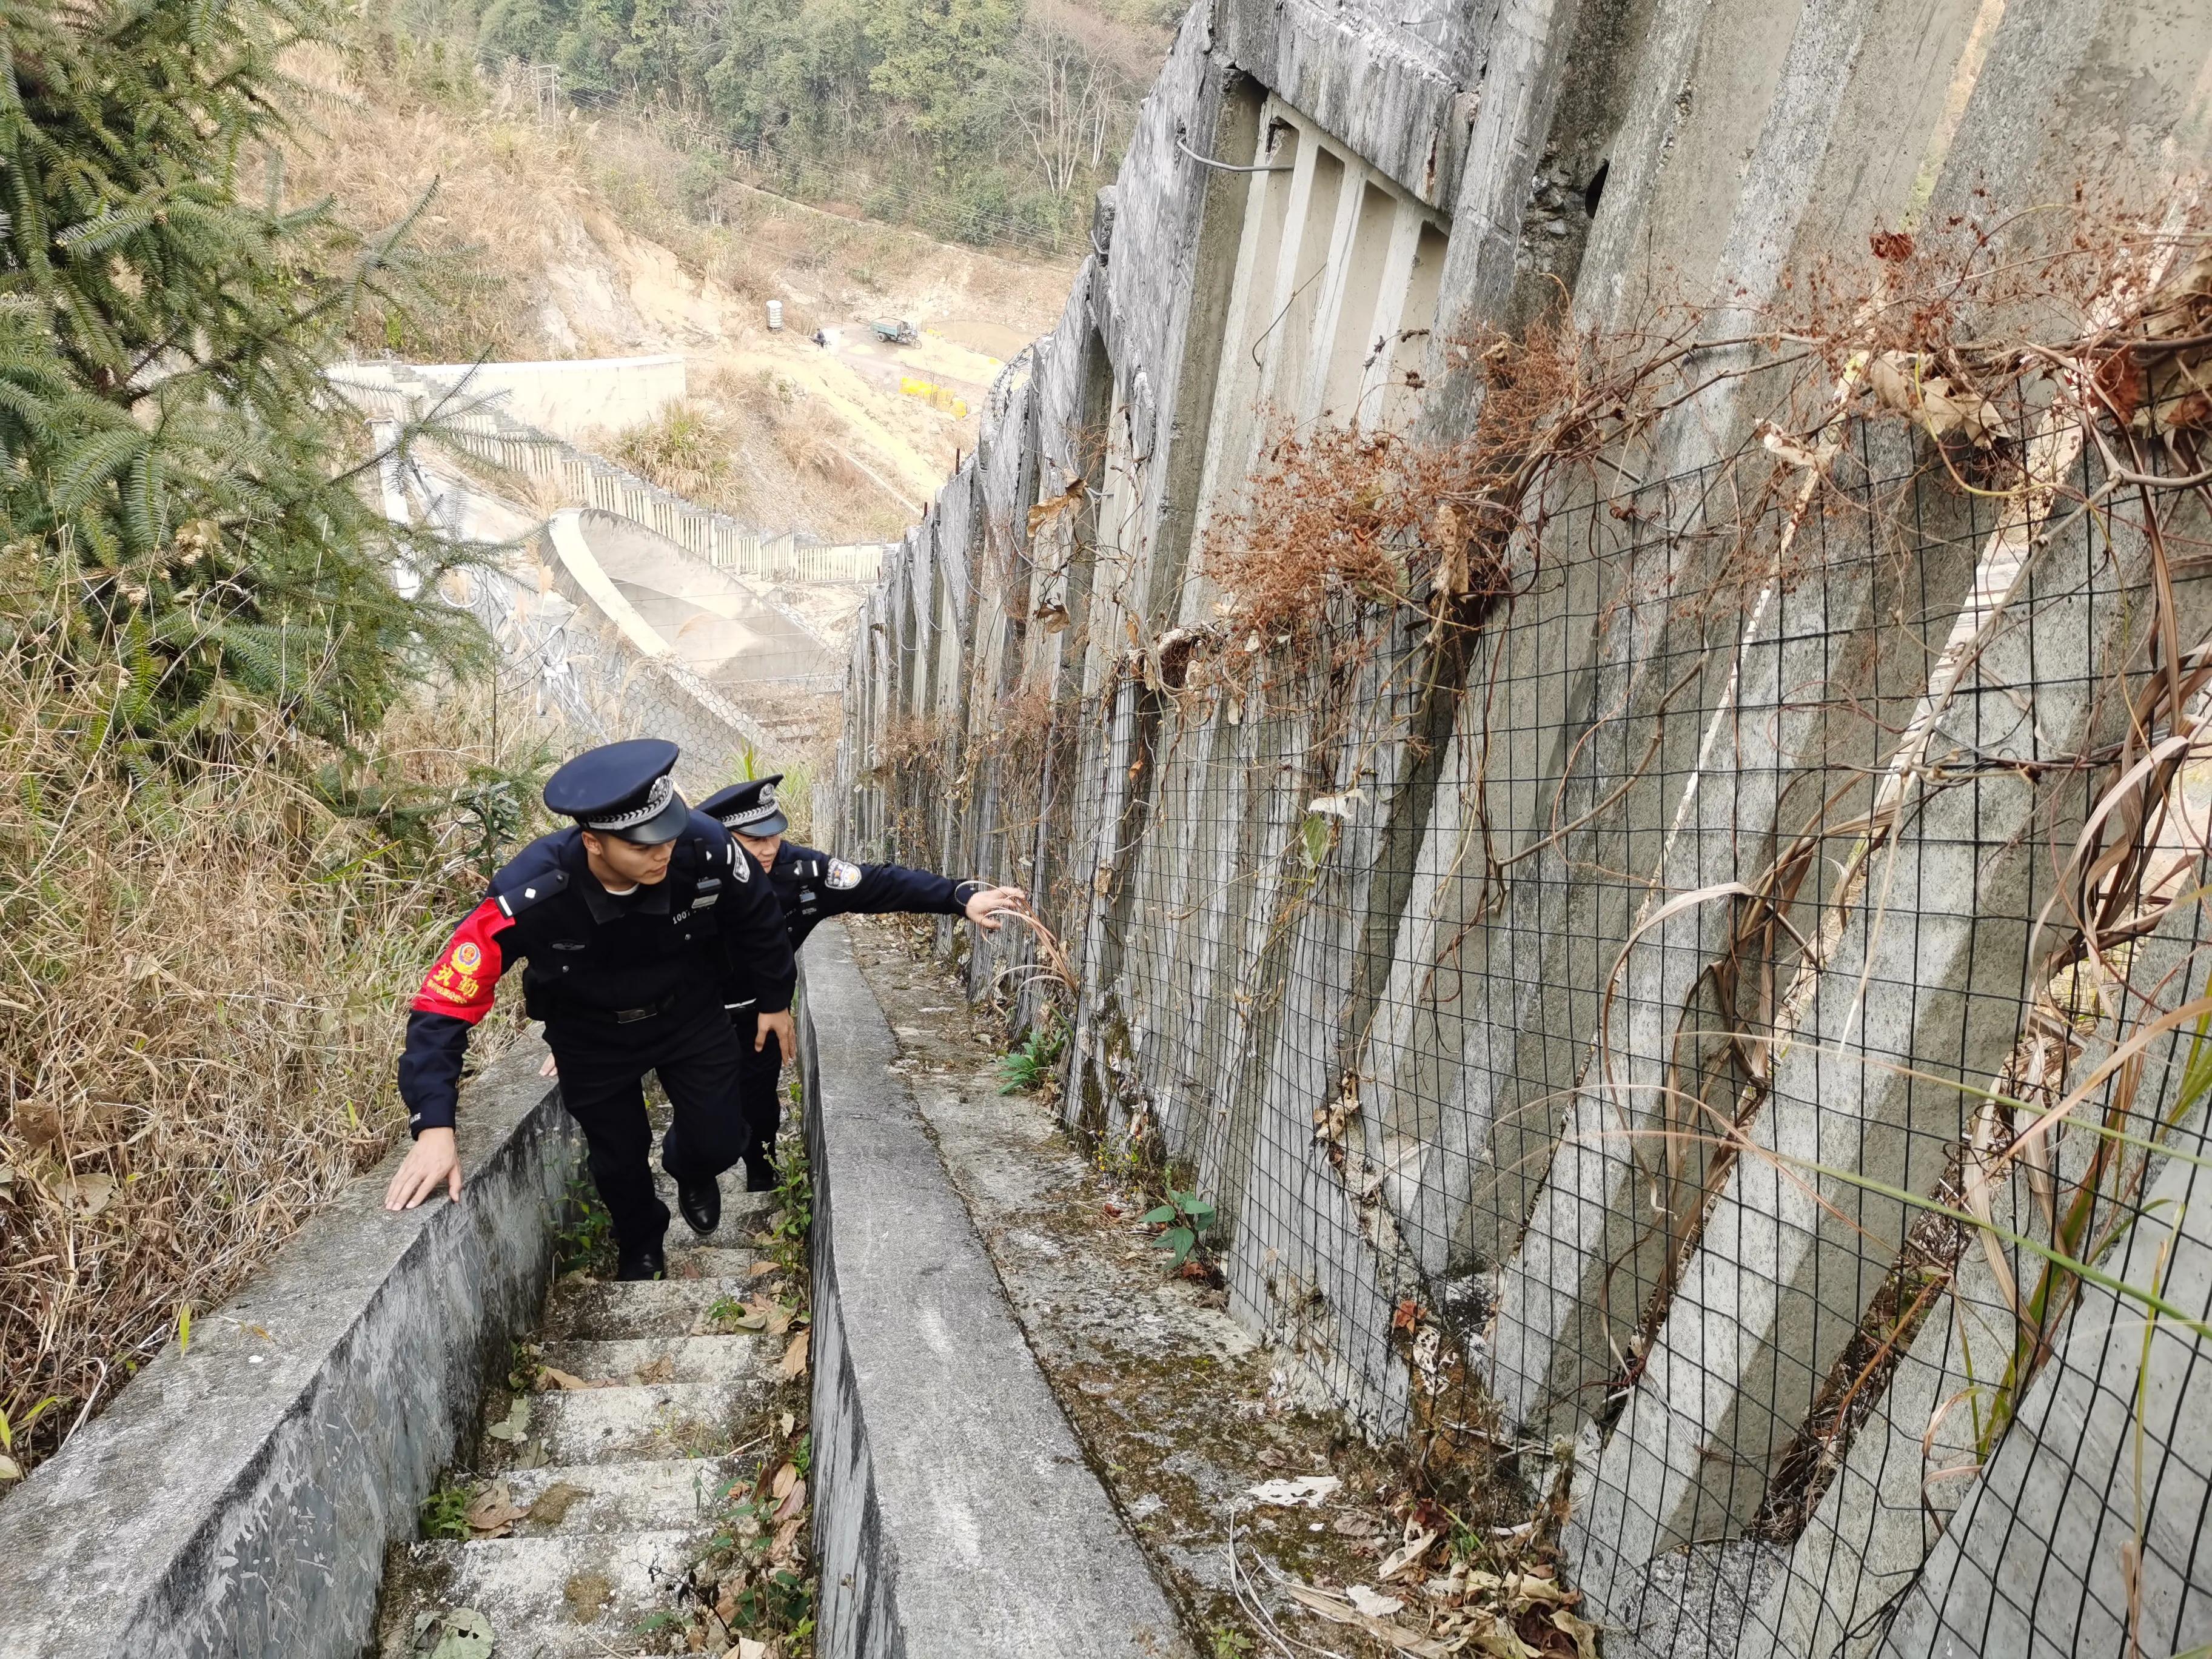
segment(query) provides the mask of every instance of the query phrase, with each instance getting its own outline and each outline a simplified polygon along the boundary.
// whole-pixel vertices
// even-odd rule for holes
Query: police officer
[[[775,793],[781,774],[726,787],[701,803],[700,811],[720,821],[763,872],[781,904],[794,953],[820,921],[844,914],[906,912],[965,915],[988,932],[1001,927],[996,913],[1024,904],[1024,890],[973,879],[959,881],[895,865],[854,864],[783,840],[789,823]],[[769,1160],[781,1119],[780,1069],[788,1052],[769,1051],[749,1041],[746,1013],[732,1009],[738,1032],[744,1097],[753,1139],[745,1153],[749,1190],[764,1190],[775,1183]]]
[[[414,998],[398,1077],[416,1143],[386,1190],[386,1208],[414,1207],[442,1184],[455,1200],[461,1192],[453,1127],[468,1034],[491,1008],[496,980],[520,960],[527,1013],[541,1020],[559,1073],[563,1105],[584,1131],[593,1180],[612,1219],[623,1279],[660,1277],[668,1212],[654,1191],[642,1076],[657,1071],[673,1109],[661,1154],[688,1224],[705,1234],[720,1222],[719,1174],[738,1163],[750,1139],[738,1086],[742,1061],[730,1006],[743,1003],[754,1045],[775,1044],[776,1064],[795,1049],[789,1007],[795,973],[789,939],[772,892],[718,821],[686,806],[670,775],[679,749],[663,739],[640,739],[592,749],[556,769],[544,790],[547,807],[578,825],[535,840],[493,878],[487,897],[453,933]]]

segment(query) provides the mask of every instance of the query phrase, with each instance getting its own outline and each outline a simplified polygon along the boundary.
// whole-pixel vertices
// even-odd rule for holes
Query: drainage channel
[[[693,1652],[761,1658],[810,1626],[811,1587],[805,1583],[807,1422],[804,1184],[765,1195],[734,1192],[726,1176],[721,1226],[702,1239],[677,1218],[668,1235],[668,1278],[650,1283],[615,1282],[611,1250],[589,1234],[566,1241],[568,1255],[588,1259],[556,1280],[537,1330],[514,1344],[510,1372],[487,1396],[473,1447],[423,1506],[427,1539],[390,1550],[374,1650],[385,1659],[556,1659]],[[783,1167],[800,1181],[802,1152],[788,1141]]]

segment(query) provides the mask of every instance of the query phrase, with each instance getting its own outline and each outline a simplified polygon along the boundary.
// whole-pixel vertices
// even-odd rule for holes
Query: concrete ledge
[[[466,1091],[459,1124],[466,1194],[458,1207],[439,1198],[405,1215],[382,1212],[380,1194],[400,1154],[354,1182],[223,1309],[196,1316],[189,1352],[171,1346],[0,1507],[0,1659],[81,1659],[94,1655],[356,1658],[370,1638],[386,1544],[414,1534],[417,1506],[458,1445],[488,1376],[506,1363],[511,1338],[535,1317],[552,1270],[555,1224],[580,1146],[551,1085],[537,1077],[543,1045],[525,1040]]]
[[[804,958],[800,1026],[807,1140],[813,1176],[813,1425],[816,1553],[821,1577],[817,1651],[826,1659],[1161,1659],[1188,1653],[1166,1596],[1097,1479],[1032,1358],[984,1249],[896,1072],[893,1035],[853,960],[843,926],[832,923],[815,933]]]

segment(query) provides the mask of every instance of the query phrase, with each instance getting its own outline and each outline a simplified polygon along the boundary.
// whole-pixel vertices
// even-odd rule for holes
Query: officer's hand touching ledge
[[[797,1055],[795,1030],[792,1014],[787,1010],[778,1012],[761,1014],[757,1017],[757,1034],[754,1047],[755,1053],[764,1051],[769,1034],[773,1032],[780,1047],[781,1056],[786,1063],[794,1060]]]
[[[1018,910],[1025,908],[1026,896],[1023,889],[1009,886],[982,889],[973,895],[965,902],[964,911],[966,917],[986,931],[999,931],[1003,925],[995,913],[1005,910]]]
[[[454,1131],[449,1127],[425,1127],[386,1188],[385,1207],[391,1212],[417,1207],[443,1183],[452,1201],[459,1202],[463,1189]]]

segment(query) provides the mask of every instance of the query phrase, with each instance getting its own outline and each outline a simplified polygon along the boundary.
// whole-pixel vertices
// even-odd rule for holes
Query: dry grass
[[[0,671],[0,1405],[14,1428],[14,1458],[27,1467],[106,1400],[177,1331],[183,1311],[210,1310],[404,1129],[392,1072],[408,995],[441,930],[477,891],[477,826],[447,812],[399,841],[372,820],[336,815],[299,781],[298,753],[213,767],[188,783],[133,779],[101,750],[102,699],[16,653]],[[372,747],[377,770],[426,799],[493,762],[474,710],[443,704],[402,712]]]

